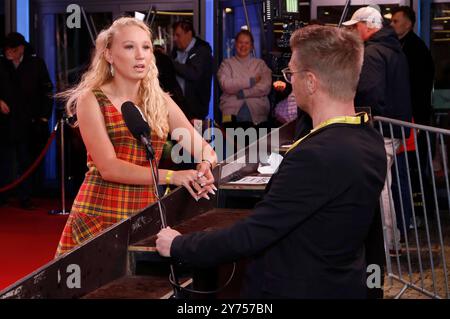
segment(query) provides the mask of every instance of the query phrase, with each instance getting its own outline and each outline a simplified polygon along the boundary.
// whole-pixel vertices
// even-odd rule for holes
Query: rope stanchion
[[[60,210],[56,209],[54,210],[50,210],[49,213],[51,215],[66,215],[70,213],[64,208],[66,207],[65,202],[65,148],[64,129],[64,125],[66,121],[70,121],[64,115],[60,120],[60,144],[61,152],[60,150],[61,164],[61,197],[62,209]]]
[[[17,179],[11,183],[0,188],[0,193],[8,191],[16,187],[30,176],[36,169],[42,161],[56,135],[56,130],[57,132],[58,125],[56,125],[50,136],[47,141],[46,145],[45,146],[37,158],[23,174]]]

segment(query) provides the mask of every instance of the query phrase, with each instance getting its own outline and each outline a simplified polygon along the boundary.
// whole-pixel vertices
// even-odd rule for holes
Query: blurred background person
[[[4,56],[0,58],[0,187],[10,183],[23,174],[38,156],[44,146],[49,135],[48,119],[51,115],[53,102],[51,95],[53,87],[45,62],[40,58],[33,54],[32,49],[21,33],[13,32],[6,36],[4,44]],[[33,177],[27,179],[19,185],[17,189],[21,207],[27,209],[35,208],[31,198],[33,191],[40,187],[43,181],[42,169],[37,171]],[[5,203],[7,199],[6,194],[0,194],[0,203]]]
[[[409,68],[409,77],[413,120],[415,123],[429,126],[432,125],[432,111],[431,98],[434,80],[435,69],[433,59],[430,51],[422,39],[413,32],[416,20],[416,16],[414,11],[411,7],[405,6],[395,7],[392,13],[391,25],[395,30],[407,59]],[[413,227],[411,201],[408,186],[406,161],[405,157],[408,156],[408,160],[412,174],[412,184],[413,194],[421,195],[419,180],[415,177],[419,175],[415,150],[414,137],[412,133],[407,142],[407,147],[406,151],[401,152],[397,158],[403,205],[405,216],[405,227],[403,227],[403,218],[399,215],[400,209],[398,186],[396,178],[393,179],[392,189],[400,232],[404,235],[404,230]],[[417,140],[424,191],[425,201],[428,210],[433,217],[434,207],[433,208],[432,188],[430,178],[431,171],[428,160],[426,135],[419,130],[417,133]],[[422,213],[416,217],[416,226],[421,224]],[[422,202],[420,196],[416,196],[415,201]],[[423,202],[418,208],[423,207]],[[431,137],[429,141],[435,141]],[[434,143],[431,143],[432,150]]]
[[[176,78],[176,74],[174,66],[171,58],[167,55],[162,46],[158,45],[154,45],[154,53],[156,64],[158,71],[158,79],[161,87],[165,92],[169,93],[172,98],[177,105],[182,108],[184,101],[183,93],[179,84]]]
[[[412,8],[405,6],[401,6],[394,9],[392,13],[391,25],[394,29],[400,41],[403,51],[407,58],[409,69],[409,76],[411,91],[411,97],[412,115],[416,124],[430,125],[432,112],[431,99],[431,95],[433,86],[435,69],[433,59],[430,51],[422,39],[417,35],[413,31],[416,19],[415,13]]]
[[[207,117],[209,110],[209,103],[211,95],[211,91],[213,68],[212,50],[209,44],[205,41],[196,36],[192,23],[189,21],[184,20],[173,23],[173,28],[174,48],[172,52],[172,57],[177,79],[183,93],[185,103],[180,106],[188,119],[192,121],[195,119],[203,120]]]
[[[253,35],[247,30],[241,30],[235,37],[235,44],[236,56],[225,60],[221,64],[217,76],[222,92],[220,99],[220,108],[223,114],[224,122],[232,122],[231,126],[242,127],[247,127],[260,125],[267,122],[270,111],[270,103],[267,95],[271,92],[272,78],[272,72],[263,60],[252,56],[254,42]]]

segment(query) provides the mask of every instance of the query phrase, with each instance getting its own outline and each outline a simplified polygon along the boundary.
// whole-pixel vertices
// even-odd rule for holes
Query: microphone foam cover
[[[134,105],[134,103],[130,101],[127,101],[122,104],[121,108],[122,116],[128,129],[135,138],[140,141],[140,135],[149,136],[150,134],[150,128],[148,123],[147,123],[138,107]]]

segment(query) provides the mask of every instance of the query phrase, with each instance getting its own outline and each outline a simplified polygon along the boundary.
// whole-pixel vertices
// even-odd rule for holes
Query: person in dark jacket
[[[369,6],[358,9],[349,20],[342,24],[353,29],[365,43],[364,60],[355,98],[355,107],[370,107],[374,116],[380,116],[410,122],[411,118],[411,104],[408,63],[393,28],[389,26],[383,26],[383,19],[380,12],[374,7]],[[382,204],[387,245],[391,254],[398,254],[400,250],[400,233],[398,229],[389,189],[392,183],[391,170],[395,155],[400,143],[401,133],[400,129],[395,130],[392,137],[388,126],[383,126],[383,132],[387,157],[387,179],[382,194]]]
[[[208,114],[211,94],[211,85],[213,70],[213,64],[212,51],[210,45],[205,41],[196,36],[191,22],[182,20],[174,23],[173,30],[174,41],[175,46],[172,52],[172,57],[178,81],[185,97],[185,104],[180,106],[189,120],[197,119],[201,120],[205,119]]]
[[[430,126],[432,123],[432,112],[431,97],[433,86],[435,69],[433,59],[429,49],[421,38],[413,32],[416,19],[415,11],[410,6],[398,6],[392,12],[391,25],[395,30],[408,61],[409,69],[409,76],[411,91],[411,102],[413,119],[415,123]],[[399,172],[402,197],[405,214],[406,228],[413,224],[412,219],[412,209],[410,203],[410,196],[407,187],[407,170],[405,157],[408,155],[410,170],[418,175],[418,170],[415,152],[402,152],[397,159],[397,164]],[[421,129],[417,133],[417,140],[426,206],[428,212],[433,212],[435,208],[433,199],[432,184],[428,173],[431,169],[428,160],[428,145],[425,133]],[[392,190],[396,205],[396,209],[400,205],[398,197],[398,189],[395,177],[392,186]],[[404,229],[401,216],[397,216],[397,219],[400,231],[403,233]],[[418,182],[413,180],[413,191],[420,192],[420,186]],[[433,142],[433,137],[429,139]]]
[[[49,135],[48,121],[52,110],[52,85],[47,68],[44,61],[31,53],[31,48],[20,33],[12,32],[5,38],[4,49],[4,57],[0,57],[0,132],[2,137],[0,141],[0,186],[4,186],[23,174],[42,150]],[[18,187],[20,202],[23,208],[32,208],[31,198],[32,188],[32,183],[29,178]],[[3,201],[7,200],[3,194]]]
[[[414,33],[413,29],[416,21],[415,12],[408,6],[395,7],[392,13],[391,25],[395,30],[407,59],[409,67],[409,76],[411,92],[411,97],[412,113],[415,123],[426,125],[430,125],[432,109],[431,102],[431,95],[433,86],[435,69],[433,59],[429,49],[421,38]]]
[[[168,92],[177,105],[181,108],[184,103],[183,93],[175,75],[175,71],[172,60],[169,56],[165,54],[162,48],[154,45],[154,53],[156,64],[158,71],[158,78],[161,88],[166,92]]]
[[[253,256],[246,273],[245,288],[241,295],[251,298],[367,298],[366,280],[365,243],[374,223],[379,198],[386,174],[386,158],[382,136],[368,124],[368,114],[355,114],[353,101],[363,58],[363,44],[354,33],[328,26],[308,26],[295,31],[291,38],[292,55],[288,69],[283,70],[286,81],[291,82],[298,106],[311,116],[314,129],[310,134],[294,143],[268,184],[265,196],[249,217],[226,229],[181,235],[175,230],[168,228],[161,230],[157,236],[156,247],[161,256],[171,256],[174,261],[199,267],[205,267]]]
[[[393,28],[387,26],[383,27],[383,20],[380,13],[374,8],[369,6],[357,10],[349,21],[344,22],[343,25],[353,28],[357,31],[363,41],[365,46],[364,55],[364,61],[359,81],[355,98],[355,106],[360,107],[371,106],[372,116],[381,116],[404,121],[411,121],[411,105],[408,63]]]

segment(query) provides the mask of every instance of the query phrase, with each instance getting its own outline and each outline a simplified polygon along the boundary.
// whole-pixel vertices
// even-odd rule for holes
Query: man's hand
[[[10,110],[10,109],[6,103],[2,100],[0,100],[0,112],[6,115],[7,114],[9,114]]]
[[[172,242],[174,238],[181,235],[178,231],[174,230],[169,227],[168,227],[161,230],[160,231],[157,235],[156,246],[156,248],[159,254],[164,257],[170,257],[170,253]]]

